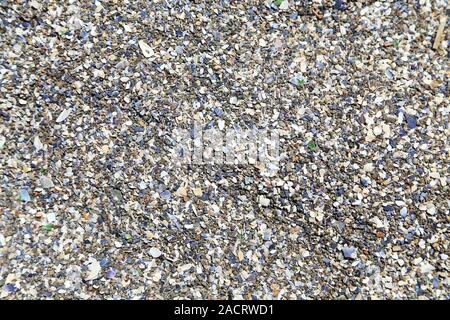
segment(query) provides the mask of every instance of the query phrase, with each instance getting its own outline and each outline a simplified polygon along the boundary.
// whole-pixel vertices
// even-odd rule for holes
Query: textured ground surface
[[[437,50],[432,49],[440,18],[448,1],[152,1],[2,1],[0,8],[0,295],[1,299],[34,298],[200,298],[289,299],[312,298],[411,298],[450,299],[449,133],[448,44],[445,38]],[[167,156],[173,127],[189,124],[193,118],[207,125],[274,126],[282,131],[280,171],[272,178],[262,174],[263,168],[252,166],[172,166]]]

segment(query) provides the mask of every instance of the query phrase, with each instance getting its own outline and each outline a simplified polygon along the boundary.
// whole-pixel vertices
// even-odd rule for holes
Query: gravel
[[[0,1],[0,299],[450,299],[450,244],[448,40],[434,41],[448,2],[444,0],[386,1],[183,1]],[[279,147],[277,162],[260,163],[250,156],[246,164],[236,162],[175,164],[170,153],[180,142],[174,129],[185,128],[194,141],[217,129],[241,133],[248,129],[253,137],[264,138],[263,129],[277,130]],[[244,141],[223,150],[215,139],[204,157],[250,148]],[[174,152],[182,160],[190,150],[182,147]]]

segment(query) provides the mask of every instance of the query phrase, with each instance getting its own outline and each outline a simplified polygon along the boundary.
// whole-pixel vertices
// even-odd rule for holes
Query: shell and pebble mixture
[[[307,0],[216,1],[161,0],[157,1],[15,1],[1,0],[0,5],[0,299],[8,299],[358,299],[450,299],[449,87],[447,24],[445,19],[448,0],[384,1]],[[268,177],[259,166],[207,165],[172,166],[169,155],[173,128],[187,126],[194,119],[206,126],[271,126],[279,129],[280,160],[278,173]],[[440,40],[434,43],[438,29]]]

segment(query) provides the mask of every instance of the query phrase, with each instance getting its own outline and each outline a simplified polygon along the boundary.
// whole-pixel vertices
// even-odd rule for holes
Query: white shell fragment
[[[101,269],[100,263],[94,258],[90,258],[87,264],[87,271],[84,278],[86,281],[98,279]]]
[[[154,55],[154,51],[153,50],[145,41],[141,40],[140,39],[138,43],[144,57],[149,58],[153,56]]]
[[[71,109],[64,109],[59,115],[57,119],[56,120],[57,123],[61,123],[61,122],[65,121],[70,114],[71,113]]]
[[[43,145],[41,141],[37,135],[34,139],[34,144],[33,142],[35,149],[36,147],[36,151],[42,150],[43,149]]]

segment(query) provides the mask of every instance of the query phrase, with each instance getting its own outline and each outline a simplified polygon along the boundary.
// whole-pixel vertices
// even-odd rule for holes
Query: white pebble
[[[144,57],[149,58],[153,56],[154,54],[154,52],[152,48],[146,43],[142,40],[141,39],[138,43],[139,46],[144,56]]]
[[[270,199],[265,198],[264,196],[260,196],[259,198],[259,202],[262,206],[266,207],[270,205]]]
[[[66,109],[62,111],[56,120],[57,123],[60,123],[67,119],[67,118],[70,114],[71,113],[71,109]]]
[[[152,247],[149,251],[150,254],[153,258],[157,258],[161,256],[162,254],[162,253],[158,248]]]
[[[373,129],[373,132],[375,136],[378,136],[382,134],[382,132],[383,132],[381,127],[377,126],[376,125]]]

